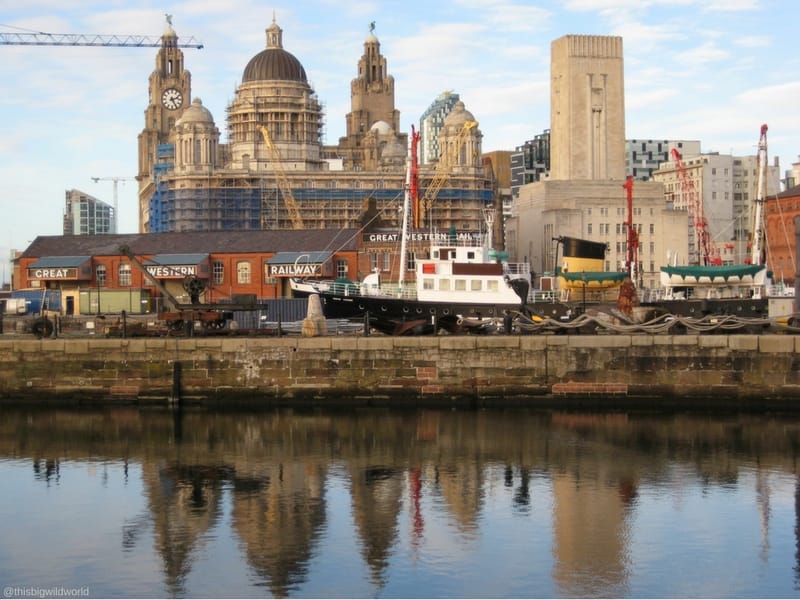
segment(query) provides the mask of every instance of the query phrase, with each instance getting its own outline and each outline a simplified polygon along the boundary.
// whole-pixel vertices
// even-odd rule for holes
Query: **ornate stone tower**
[[[168,161],[172,158],[166,149],[162,149],[162,156],[159,156],[159,145],[170,142],[170,135],[176,122],[191,104],[191,74],[184,69],[184,56],[178,45],[178,36],[172,27],[171,16],[167,14],[167,26],[161,38],[161,46],[156,57],[156,66],[149,78],[149,101],[145,113],[145,126],[138,138],[139,169],[137,179],[139,183],[139,231],[146,231],[149,220],[149,202],[154,182],[155,165],[159,160]]]
[[[370,32],[364,43],[364,53],[358,62],[358,76],[351,81],[351,112],[346,115],[346,136],[339,139],[338,151],[343,158],[344,169],[373,170],[380,164],[380,147],[368,149],[364,149],[364,138],[368,136],[376,123],[385,123],[392,132],[399,135],[400,127],[400,112],[395,109],[394,78],[388,74],[386,58],[381,55],[379,39],[374,35],[374,21],[370,26]],[[407,135],[397,137],[401,144],[407,144]]]
[[[626,175],[625,154],[625,128],[623,50],[622,37],[583,35],[568,35],[553,41],[551,48],[551,180],[624,180]]]
[[[175,127],[175,173],[212,175],[218,164],[220,150],[219,141],[219,131],[215,124],[211,113],[202,104],[201,98],[195,97],[191,105],[178,120]]]

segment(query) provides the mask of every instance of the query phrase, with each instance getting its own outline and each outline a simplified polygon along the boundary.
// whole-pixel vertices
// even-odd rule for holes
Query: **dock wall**
[[[552,406],[601,404],[607,407],[639,406],[644,408],[721,406],[729,408],[800,409],[800,338],[788,335],[696,335],[656,336],[644,335],[546,336],[490,336],[253,338],[239,337],[108,339],[0,339],[0,402],[81,404],[124,403],[167,405],[177,402],[210,406],[328,405],[371,406],[467,405],[475,407],[499,405]]]

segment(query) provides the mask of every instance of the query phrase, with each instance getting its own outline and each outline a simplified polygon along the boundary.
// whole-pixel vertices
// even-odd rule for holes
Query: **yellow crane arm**
[[[275,168],[276,178],[279,184],[283,198],[290,216],[292,223],[294,229],[303,229],[304,225],[300,211],[294,197],[287,177],[282,165],[280,153],[273,143],[266,127],[259,125],[258,127],[271,156]],[[262,223],[264,218],[262,214]]]
[[[452,146],[444,149],[441,153],[434,176],[427,188],[420,204],[420,222],[422,222],[429,211],[438,194],[450,175],[452,168],[457,162],[458,155],[471,130],[478,126],[478,121],[466,121],[459,132]]]

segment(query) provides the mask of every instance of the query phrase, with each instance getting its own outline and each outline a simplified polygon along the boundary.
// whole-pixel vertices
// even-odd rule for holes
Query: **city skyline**
[[[449,2],[430,7],[419,3],[372,2],[339,7],[330,1],[268,7],[241,0],[221,6],[162,7],[146,1],[133,11],[113,3],[65,2],[58,9],[39,1],[7,9],[0,32],[41,31],[50,33],[137,34],[159,37],[166,25],[164,10],[171,10],[173,26],[182,42],[194,36],[205,48],[184,50],[186,67],[192,74],[192,96],[203,100],[221,131],[225,131],[225,112],[249,59],[264,48],[264,31],[274,17],[284,31],[284,47],[301,61],[325,110],[325,142],[334,145],[345,132],[345,116],[350,110],[349,88],[372,20],[396,88],[402,131],[408,132],[432,101],[446,89],[458,94],[480,123],[484,152],[513,149],[550,126],[549,89],[550,43],[565,34],[620,35],[624,41],[626,138],[700,139],[703,151],[755,156],[761,122],[769,124],[770,163],[779,155],[782,173],[798,160],[800,123],[791,113],[800,98],[800,76],[786,77],[799,71],[789,47],[789,28],[800,12],[793,3],[751,1],[674,3],[576,0],[567,3]],[[23,250],[36,235],[61,234],[65,190],[76,188],[113,205],[113,177],[133,177],[136,172],[136,145],[147,103],[147,82],[158,48],[95,48],[2,46],[8,58],[0,69],[14,93],[3,98],[6,134],[0,142],[2,194],[7,213],[0,236],[0,253],[7,257],[11,248]],[[138,229],[135,180],[119,181],[120,233]]]

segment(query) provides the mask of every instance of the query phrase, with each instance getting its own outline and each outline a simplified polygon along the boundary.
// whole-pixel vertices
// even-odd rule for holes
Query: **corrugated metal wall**
[[[265,322],[275,322],[288,323],[301,321],[307,317],[308,298],[278,298],[259,301],[259,304],[264,306],[264,310],[248,311],[235,311],[234,318],[240,328],[251,329],[257,328]]]

